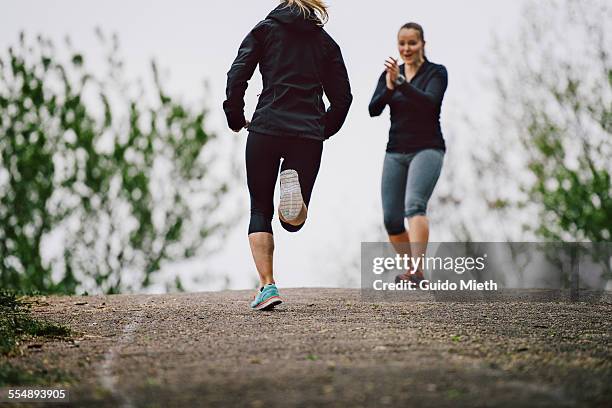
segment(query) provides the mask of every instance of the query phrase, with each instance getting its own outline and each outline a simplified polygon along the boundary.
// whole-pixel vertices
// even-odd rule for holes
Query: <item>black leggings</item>
[[[247,181],[251,203],[251,213],[249,227],[249,234],[256,232],[272,232],[271,222],[274,214],[274,191],[280,166],[281,171],[288,169],[296,170],[298,174],[302,195],[304,202],[308,206],[315,181],[319,170],[323,146],[323,142],[318,140],[294,137],[282,137],[249,132],[246,149],[246,161]],[[296,226],[280,221],[283,228],[288,231],[293,232],[299,231],[304,224]]]

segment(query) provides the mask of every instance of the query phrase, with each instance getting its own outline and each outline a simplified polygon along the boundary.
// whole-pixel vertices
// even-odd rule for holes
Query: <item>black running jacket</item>
[[[241,44],[237,55],[227,75],[226,99],[223,104],[229,127],[235,130],[241,129],[246,123],[244,112],[244,97],[248,82],[258,64],[263,80],[263,88],[248,131],[272,135],[302,137],[320,140],[326,139],[338,132],[346,118],[352,99],[347,71],[338,45],[321,26],[318,19],[304,16],[297,8],[282,4],[275,9],[248,34]],[[331,105],[326,111],[322,97],[324,91]]]
[[[432,63],[426,59],[410,82],[406,81],[394,90],[389,90],[386,86],[386,72],[382,73],[379,78],[376,89],[369,105],[370,117],[379,116],[383,111],[386,105],[389,105],[391,123],[386,152],[411,153],[428,148],[446,150],[445,144],[440,125],[440,118],[441,106],[448,82],[448,76],[446,68],[442,65]],[[401,64],[400,69],[404,74],[405,64]]]

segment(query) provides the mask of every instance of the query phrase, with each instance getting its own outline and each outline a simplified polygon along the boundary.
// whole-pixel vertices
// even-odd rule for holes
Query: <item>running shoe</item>
[[[425,280],[424,275],[421,273],[412,274],[408,273],[404,273],[404,274],[397,275],[395,278],[395,283],[399,283],[402,281],[412,282],[414,287],[418,289],[420,289],[420,285],[421,281]],[[427,282],[423,284],[424,289],[428,287],[428,284]]]
[[[250,305],[253,310],[271,310],[276,306],[282,303],[277,287],[273,284],[268,284],[263,287],[259,291]]]
[[[280,172],[280,202],[278,210],[281,219],[286,222],[290,222],[297,219],[301,211],[304,204],[297,171],[290,169]]]
[[[416,287],[420,289],[422,286],[423,290],[428,288],[428,283],[425,278],[423,274],[421,273],[418,273],[411,275],[410,281],[414,283]],[[426,281],[422,285],[421,283],[422,281]]]

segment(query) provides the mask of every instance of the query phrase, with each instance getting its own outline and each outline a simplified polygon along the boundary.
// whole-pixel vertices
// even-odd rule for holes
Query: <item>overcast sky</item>
[[[341,47],[351,80],[354,102],[343,129],[325,145],[322,165],[313,194],[307,226],[297,234],[288,234],[274,221],[276,245],[275,266],[277,283],[282,287],[315,286],[334,286],[359,283],[359,271],[347,264],[358,261],[360,242],[377,240],[382,218],[380,199],[380,178],[389,123],[388,112],[375,119],[368,118],[367,106],[386,56],[397,56],[396,34],[399,27],[409,21],[416,21],[424,26],[428,59],[446,66],[449,73],[449,85],[443,105],[442,126],[446,134],[457,126],[453,123],[466,111],[487,113],[487,102],[482,81],[487,69],[483,65],[483,58],[491,47],[493,33],[508,35],[516,25],[523,1],[388,1],[369,2],[330,0],[330,21],[325,28]],[[226,75],[240,43],[249,30],[279,3],[273,0],[209,1],[205,0],[145,1],[22,0],[4,1],[0,18],[0,49],[4,52],[8,45],[15,43],[21,30],[30,35],[42,34],[58,41],[69,34],[75,47],[88,56],[99,55],[100,47],[94,35],[94,27],[118,34],[128,74],[137,77],[149,72],[149,60],[154,58],[171,73],[167,83],[172,91],[188,100],[198,100],[202,94],[202,84],[205,79],[211,85],[205,99],[210,112],[208,128],[224,138],[237,138],[240,144],[239,159],[242,167],[246,133],[234,134],[227,129],[222,109]],[[212,259],[192,263],[181,268],[185,276],[207,270],[229,275],[231,288],[251,288],[256,277],[246,238],[248,198],[247,186],[240,183],[239,194],[244,203],[245,216],[238,222],[223,251]],[[247,115],[252,114],[261,85],[257,71],[247,93]],[[200,286],[187,286],[188,291],[220,288],[221,280],[206,282]],[[443,234],[432,224],[431,240]]]

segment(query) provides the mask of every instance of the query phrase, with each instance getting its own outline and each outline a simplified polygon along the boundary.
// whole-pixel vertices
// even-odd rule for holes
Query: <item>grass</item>
[[[464,395],[464,392],[462,390],[454,388],[451,388],[447,390],[446,395],[447,398],[453,400],[460,398]]]
[[[18,298],[16,294],[6,291],[0,291],[0,356],[10,356],[24,340],[34,337],[63,338],[71,335],[70,329],[65,326],[36,319],[30,315],[29,305]],[[7,362],[0,362],[0,386],[7,385],[18,385],[62,382],[68,377],[57,370],[50,370],[41,366],[33,370],[26,370],[15,367]]]
[[[49,369],[40,365],[34,369],[25,369],[13,366],[9,363],[0,363],[0,386],[17,385],[52,384],[69,382],[70,378],[67,374],[59,370],[53,369]]]
[[[70,335],[70,331],[66,326],[34,319],[30,314],[29,309],[27,304],[23,302],[13,293],[5,291],[0,291],[0,354],[5,355],[11,353],[17,346],[21,340],[29,336],[36,337],[66,337]]]

